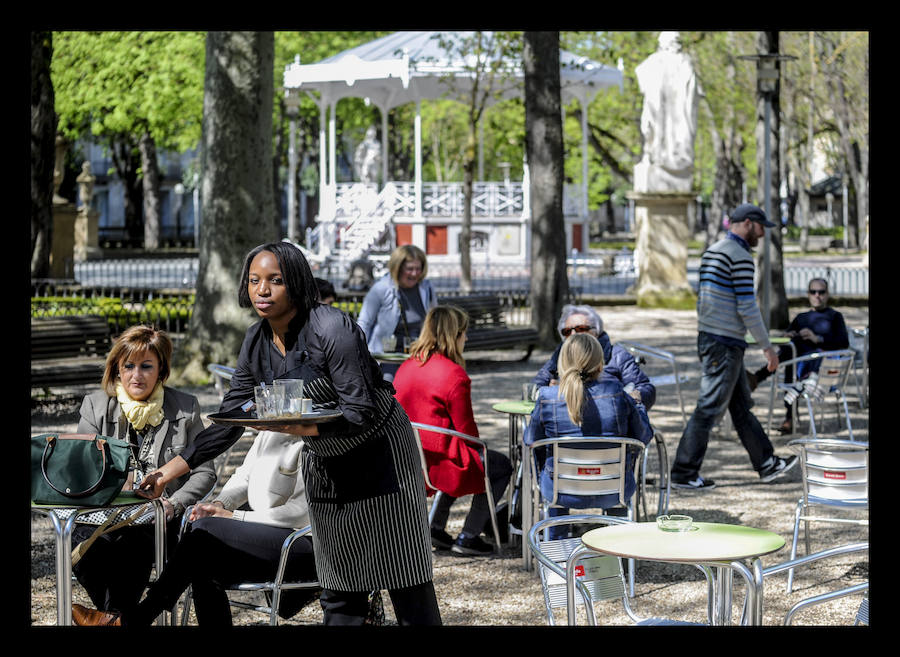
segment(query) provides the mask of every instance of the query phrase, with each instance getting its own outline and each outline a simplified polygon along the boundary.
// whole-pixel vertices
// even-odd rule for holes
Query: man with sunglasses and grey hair
[[[620,346],[612,344],[610,338],[603,328],[603,321],[591,306],[567,304],[563,306],[558,325],[559,332],[564,340],[576,333],[589,333],[598,339],[603,349],[604,363],[602,376],[611,376],[620,380],[628,393],[635,399],[643,402],[645,408],[649,410],[655,401],[656,393],[655,387],[629,352]],[[538,386],[554,385],[558,379],[557,362],[563,342],[562,341],[534,378],[533,383]]]
[[[827,279],[822,278],[814,278],[808,282],[808,294],[810,310],[798,314],[791,322],[784,335],[790,338],[796,349],[797,358],[811,353],[847,349],[849,345],[849,336],[843,316],[839,311],[829,307],[829,296]],[[751,392],[771,374],[765,366],[754,372],[747,372]],[[821,361],[808,361],[797,365],[797,380],[803,379],[813,372],[818,371]],[[786,417],[779,430],[782,435],[793,433],[793,423],[792,404],[785,401]],[[780,363],[793,357],[791,349],[786,345],[779,348],[777,355]],[[794,379],[793,365],[785,368],[784,377],[785,383],[792,383]]]

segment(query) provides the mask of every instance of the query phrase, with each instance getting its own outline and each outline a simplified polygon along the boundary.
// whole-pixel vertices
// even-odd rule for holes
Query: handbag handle
[[[46,467],[47,462],[52,454],[58,438],[55,434],[47,437],[47,443],[44,449],[41,461],[41,467],[43,478],[53,490],[62,495],[75,499],[89,496],[96,492],[101,486],[109,468],[104,447],[106,446],[106,441],[102,439],[92,438],[102,457],[102,468],[98,480],[88,488],[81,492],[73,493],[67,490],[63,491],[57,488],[50,480],[47,474]],[[82,440],[91,439],[85,436]]]

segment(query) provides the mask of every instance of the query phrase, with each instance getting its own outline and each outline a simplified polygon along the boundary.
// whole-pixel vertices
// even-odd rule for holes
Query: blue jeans
[[[685,482],[695,478],[699,473],[706,451],[711,430],[719,418],[723,416],[726,409],[730,412],[734,427],[754,469],[759,472],[774,454],[773,447],[760,423],[750,411],[753,403],[743,363],[744,352],[742,348],[725,345],[703,331],[698,336],[698,355],[703,371],[697,404],[680,440],[671,472],[673,481]]]

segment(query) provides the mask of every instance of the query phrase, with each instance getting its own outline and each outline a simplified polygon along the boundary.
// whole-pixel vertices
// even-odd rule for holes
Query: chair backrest
[[[428,473],[428,465],[422,445],[421,437],[419,432],[423,430],[457,437],[477,448],[481,449],[481,451],[486,481],[488,478],[488,461],[483,450],[487,449],[485,443],[479,439],[470,435],[448,428],[416,422],[410,422],[416,437],[416,443],[420,459],[421,466],[424,476],[426,485],[434,490],[439,490],[430,480]]]
[[[801,464],[804,497],[808,503],[810,499],[819,503],[831,503],[837,505],[865,505],[868,501],[868,443],[836,439],[814,439],[804,438],[790,441],[788,446],[798,450]]]
[[[556,525],[574,525],[597,526],[628,523],[626,519],[600,515],[584,514],[544,519],[535,524],[528,533],[528,544],[539,565],[539,571],[547,616],[549,625],[557,625],[556,613],[568,610],[567,596],[566,565],[574,550],[582,546],[581,538],[570,538],[544,541],[543,536],[547,528]],[[576,588],[575,607],[584,607],[588,624],[597,625],[593,605],[606,600],[621,599],[630,618],[636,619],[628,604],[621,560],[617,557],[602,555],[591,555],[577,562],[575,573]],[[585,599],[590,599],[592,604],[585,606]]]
[[[531,447],[533,456],[535,448],[550,445],[553,459],[553,492],[551,498],[544,501],[551,506],[557,504],[560,494],[579,496],[593,496],[615,494],[618,498],[618,506],[627,506],[628,500],[625,495],[626,473],[628,467],[627,454],[629,447],[637,450],[632,465],[632,474],[637,482],[637,472],[643,457],[644,444],[637,439],[628,437],[585,436],[547,437],[534,442]],[[531,461],[533,481],[539,489],[539,476],[535,460],[532,456]]]
[[[212,363],[207,366],[208,371],[212,373],[214,377],[214,383],[216,390],[220,397],[220,399],[224,396],[226,388],[232,377],[235,371],[235,368],[216,363]]]
[[[855,359],[855,352],[849,349],[821,353],[821,365],[818,372],[817,392],[821,395],[833,390],[844,388]]]

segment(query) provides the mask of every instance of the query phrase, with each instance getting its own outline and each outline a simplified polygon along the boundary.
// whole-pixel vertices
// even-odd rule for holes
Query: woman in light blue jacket
[[[437,305],[437,296],[432,286],[425,278],[427,274],[427,261],[425,253],[418,247],[408,244],[397,247],[392,253],[388,262],[388,273],[376,282],[366,295],[357,322],[365,334],[369,351],[374,354],[387,352],[382,340],[395,336],[394,351],[403,351],[403,339],[409,337],[409,344],[418,337],[422,323],[429,309]],[[386,379],[392,380],[398,365],[382,364]]]

